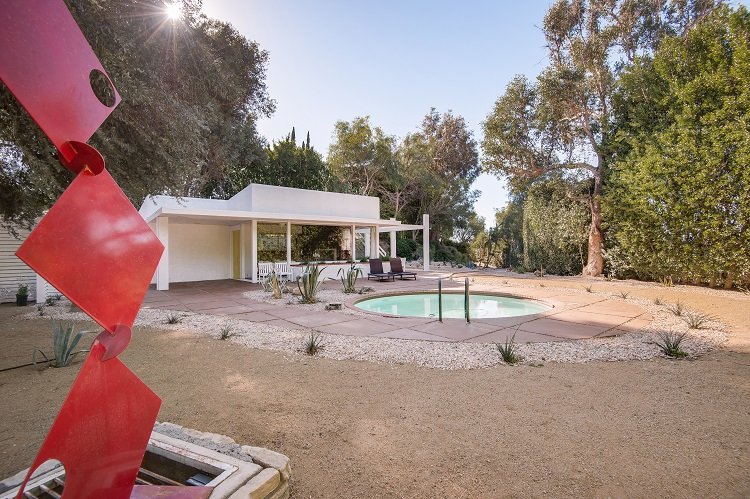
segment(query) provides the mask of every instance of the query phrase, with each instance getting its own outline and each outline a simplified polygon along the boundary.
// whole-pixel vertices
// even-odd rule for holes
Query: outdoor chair
[[[370,270],[368,273],[368,280],[372,278],[379,280],[377,281],[390,280],[395,280],[394,276],[390,273],[385,273],[383,267],[383,263],[381,259],[377,258],[378,259],[369,259]]]
[[[267,279],[275,269],[274,268],[274,264],[271,262],[262,262],[258,264],[258,278],[261,282]]]
[[[398,275],[400,279],[410,278],[417,279],[417,276],[416,272],[410,271],[404,271],[401,258],[390,258],[390,272],[394,277]]]
[[[280,279],[287,280],[291,280],[293,277],[293,272],[291,267],[288,262],[280,262],[275,264],[275,270],[276,274]]]

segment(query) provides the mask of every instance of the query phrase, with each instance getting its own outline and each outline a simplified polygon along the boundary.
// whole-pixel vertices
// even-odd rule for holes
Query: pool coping
[[[356,307],[356,304],[368,300],[392,296],[397,296],[421,294],[437,294],[437,290],[398,290],[366,295],[358,298],[355,298],[344,303],[347,308],[354,311],[377,317],[412,319],[424,319],[439,320],[437,316],[433,317],[414,316],[393,314],[387,314],[369,311]],[[519,317],[540,318],[555,313],[556,304],[538,298],[516,294],[487,291],[477,292],[469,294],[482,295],[522,299],[537,302],[549,307],[550,310],[534,314],[523,314],[514,316],[483,318],[470,318],[470,321],[475,321],[480,322],[484,320],[489,320]],[[467,321],[463,318],[448,318],[444,317],[442,321],[457,321],[463,323]],[[463,295],[465,292],[457,291],[443,291],[443,294],[450,294]]]

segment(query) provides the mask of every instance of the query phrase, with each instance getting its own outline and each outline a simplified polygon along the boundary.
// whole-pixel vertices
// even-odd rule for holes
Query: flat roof
[[[148,223],[161,216],[172,218],[182,218],[195,221],[235,223],[254,220],[262,222],[288,222],[310,225],[344,225],[389,227],[395,230],[400,230],[401,222],[388,219],[379,219],[344,217],[282,213],[255,212],[249,211],[214,209],[202,209],[183,207],[158,207],[145,218]]]

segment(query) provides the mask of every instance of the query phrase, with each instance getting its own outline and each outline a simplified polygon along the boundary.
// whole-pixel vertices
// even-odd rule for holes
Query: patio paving
[[[546,288],[518,288],[498,286],[495,291],[540,300],[554,308],[541,314],[506,318],[474,319],[468,325],[461,319],[445,319],[442,323],[434,319],[385,316],[376,314],[354,315],[345,311],[313,311],[285,303],[277,305],[252,300],[243,296],[243,292],[260,289],[260,285],[242,281],[225,280],[172,284],[169,291],[148,290],[142,307],[171,310],[181,310],[268,324],[293,329],[312,329],[323,333],[435,341],[484,342],[502,342],[514,335],[518,343],[560,341],[612,336],[641,329],[651,323],[652,317],[641,308],[621,300],[594,295],[583,295]],[[447,278],[446,273],[420,271],[418,281],[375,282],[369,280],[366,285],[375,288],[375,294],[384,292],[436,290],[438,277]],[[445,279],[443,290],[462,290],[462,282],[455,282]],[[337,282],[323,283],[323,288],[336,289],[341,285]]]

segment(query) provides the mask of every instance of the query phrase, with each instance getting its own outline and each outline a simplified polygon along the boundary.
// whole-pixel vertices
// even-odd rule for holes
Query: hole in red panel
[[[104,105],[108,107],[113,107],[115,103],[115,93],[113,85],[107,76],[102,72],[94,68],[90,73],[90,84],[94,94],[99,101]]]
[[[28,482],[24,488],[24,497],[55,497],[55,493],[61,496],[63,494],[65,475],[65,469],[63,465],[59,460],[53,459],[48,459],[38,466],[31,475]],[[51,490],[53,494],[48,493],[47,490]]]

